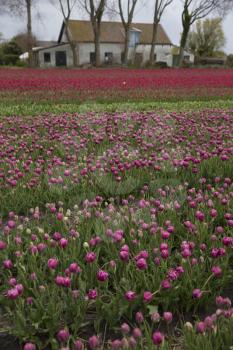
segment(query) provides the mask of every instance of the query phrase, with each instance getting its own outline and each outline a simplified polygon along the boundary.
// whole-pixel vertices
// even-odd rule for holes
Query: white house
[[[39,49],[41,49],[45,48],[50,47],[57,44],[57,42],[51,41],[45,41],[37,40],[36,45],[32,50],[33,50],[33,54],[35,62],[38,66],[38,55],[37,53]],[[19,57],[20,60],[23,61],[27,61],[29,57],[29,53],[27,52],[23,52]]]
[[[102,22],[101,27],[100,47],[101,59],[101,64],[121,64],[124,47],[124,31],[121,22]],[[79,66],[93,64],[95,59],[94,38],[91,21],[71,20],[68,23],[68,29],[73,41],[76,42],[76,48]],[[67,40],[65,28],[65,23],[63,22],[60,32],[57,44],[44,48],[37,49],[37,56],[38,65],[43,68],[48,67],[64,66],[71,67],[73,63],[72,52]],[[140,65],[144,65],[149,60],[153,28],[153,24],[145,23],[133,23],[131,27],[130,36],[128,61],[135,62]],[[173,45],[166,33],[160,24],[158,28],[157,40],[154,54],[155,62],[166,62],[168,66],[174,66],[174,56],[172,52]],[[186,58],[192,61],[192,57],[186,54]]]

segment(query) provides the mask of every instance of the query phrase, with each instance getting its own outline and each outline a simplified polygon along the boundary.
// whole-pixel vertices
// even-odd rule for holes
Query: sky
[[[42,40],[57,40],[61,26],[62,20],[62,15],[58,9],[50,4],[49,0],[39,0],[37,7],[33,11],[33,30],[37,37]],[[180,34],[182,29],[181,22],[181,15],[182,7],[181,0],[174,0],[171,6],[169,6],[164,14],[161,22],[164,28],[174,45],[179,44]],[[9,39],[10,38],[19,32],[24,32],[26,29],[26,20],[24,16],[15,18],[5,15],[0,17],[0,31],[5,39]],[[153,19],[153,6],[154,0],[147,0],[145,6],[138,6],[134,19],[135,22],[143,22],[150,23]],[[233,26],[233,9],[232,12],[224,19],[223,26],[226,38],[226,44],[224,49],[226,53],[233,53],[233,36],[232,32]],[[72,18],[75,19],[86,19],[85,14],[80,11],[74,11]]]

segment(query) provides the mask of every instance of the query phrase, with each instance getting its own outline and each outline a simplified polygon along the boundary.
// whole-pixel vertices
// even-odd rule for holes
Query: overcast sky
[[[37,7],[33,12],[33,29],[38,38],[42,40],[57,40],[62,21],[62,17],[59,11],[49,3],[49,0],[39,0]],[[181,31],[181,12],[182,8],[180,0],[174,0],[172,5],[169,7],[163,17],[162,22],[164,28],[171,40],[174,44],[178,45]],[[0,17],[0,32],[2,32],[5,39],[7,39],[18,33],[26,30],[26,23],[24,17],[13,18],[5,15]],[[224,21],[223,25],[226,38],[226,44],[224,49],[228,53],[233,53],[233,10],[232,13],[228,15]],[[153,16],[153,6],[154,0],[146,0],[146,7],[138,7],[134,20],[140,22],[152,22]],[[73,19],[85,19],[85,15],[77,11],[73,13]]]

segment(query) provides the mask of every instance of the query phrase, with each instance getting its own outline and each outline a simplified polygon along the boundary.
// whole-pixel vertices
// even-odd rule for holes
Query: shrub
[[[233,67],[233,54],[229,54],[227,57],[226,64],[226,66],[231,67]]]
[[[167,63],[162,61],[157,61],[159,62],[155,62],[154,67],[159,68],[168,68],[168,67]]]
[[[7,65],[15,65],[18,60],[21,53],[22,53],[21,50],[16,43],[12,40],[11,41],[2,45],[1,44],[0,53],[0,64]]]
[[[27,61],[23,61],[19,59],[18,58],[15,64],[17,67],[27,67]]]
[[[3,60],[4,64],[7,65],[16,65],[16,64],[18,60],[18,55],[12,54],[6,54],[8,55],[4,55]]]

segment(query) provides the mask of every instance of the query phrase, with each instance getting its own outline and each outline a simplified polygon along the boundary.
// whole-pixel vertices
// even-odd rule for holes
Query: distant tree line
[[[198,57],[220,57],[224,56],[224,52],[219,50],[224,46],[225,42],[225,37],[224,32],[222,28],[222,18],[217,18],[209,19],[209,18],[202,21],[196,21],[196,25],[194,30],[190,32],[188,39],[188,47],[190,51],[194,53]]]
[[[181,16],[182,25],[182,29],[179,52],[179,67],[183,62],[185,49],[188,47],[194,52],[203,55],[203,49],[205,54],[218,50],[222,45],[224,41],[224,37],[221,28],[221,23],[219,19],[200,22],[201,20],[214,13],[223,16],[231,10],[233,6],[233,0],[179,0],[182,4],[183,8]],[[69,33],[68,26],[69,20],[74,9],[84,10],[88,16],[91,23],[94,37],[95,51],[95,62],[96,66],[100,66],[100,45],[101,25],[104,14],[108,13],[117,14],[120,18],[124,29],[125,41],[123,59],[123,63],[127,64],[128,51],[130,36],[130,30],[134,17],[136,9],[146,4],[146,0],[49,0],[62,14],[65,25],[67,39],[73,54],[73,66],[78,66],[78,61],[75,43]],[[13,16],[18,15],[26,15],[27,21],[26,46],[29,57],[28,62],[29,66],[33,66],[33,51],[32,16],[32,8],[40,1],[36,0],[0,0],[0,14],[7,13]],[[173,4],[175,0],[154,0],[153,32],[151,44],[150,60],[150,64],[153,64],[154,56],[154,51],[157,38],[158,26],[167,8]],[[208,31],[214,28],[215,24],[217,27],[216,34],[214,42],[207,48],[205,45],[210,43],[208,36]],[[194,24],[196,24],[196,29],[190,33],[191,29]],[[205,42],[204,47],[202,41],[203,39]],[[6,46],[2,51],[6,50]],[[214,39],[213,35],[211,39]]]
[[[20,48],[13,39],[9,42],[0,44],[0,65],[16,65],[19,59],[19,57],[22,53],[21,49]]]
[[[0,65],[17,65],[21,66],[25,64],[23,62],[19,60],[19,56],[26,52],[27,52],[28,48],[27,37],[27,33],[19,33],[19,34],[13,37],[10,41],[6,41],[6,42],[1,39],[2,36],[0,34]],[[33,35],[31,39],[33,47],[38,45],[37,44],[37,40],[35,36]]]

